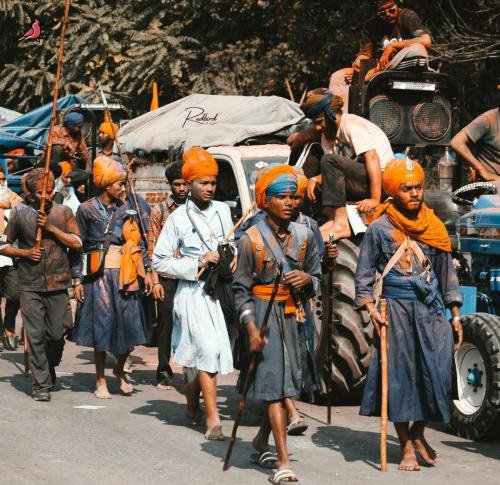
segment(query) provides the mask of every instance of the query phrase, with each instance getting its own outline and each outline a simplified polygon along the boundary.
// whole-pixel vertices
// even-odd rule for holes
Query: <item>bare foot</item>
[[[322,235],[324,241],[329,241],[330,234],[334,234],[334,241],[345,238],[350,238],[351,234],[350,226],[348,225],[340,224],[333,220],[329,220],[319,228]]]
[[[94,393],[95,396],[100,399],[111,399],[112,397],[108,390],[106,385],[102,385],[100,386],[96,386]]]
[[[262,439],[259,434],[257,434],[252,441],[252,445],[254,449],[261,453],[265,452],[270,450],[269,444],[267,440]]]
[[[125,396],[129,396],[133,394],[134,388],[132,384],[129,381],[125,373],[123,373],[121,377],[117,376],[119,384],[120,392]]]
[[[194,391],[190,389],[190,386],[185,386],[186,403],[187,407],[186,413],[187,425],[190,426],[200,426],[202,423],[202,412],[200,406],[200,398],[199,391],[195,389]]]
[[[415,446],[416,451],[424,461],[427,465],[432,466],[437,462],[438,454],[430,445],[426,440],[423,433],[417,434],[414,429],[410,429],[410,437],[413,442]]]
[[[411,440],[406,447],[401,450],[401,461],[398,469],[404,471],[420,471],[420,467],[418,463],[412,443],[411,444]]]
[[[205,438],[208,440],[221,441],[223,441],[225,438],[223,433],[221,424],[217,424],[213,426],[208,428],[205,434]]]

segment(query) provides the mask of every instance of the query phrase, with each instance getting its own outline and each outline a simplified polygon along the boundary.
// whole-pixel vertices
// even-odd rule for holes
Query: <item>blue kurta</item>
[[[429,284],[417,279],[424,269],[413,254],[411,258],[411,266],[406,262],[406,253],[385,278],[382,295],[388,301],[388,364],[389,386],[389,419],[394,422],[403,422],[428,420],[449,422],[449,402],[452,390],[453,362],[453,335],[451,326],[444,316],[444,306],[461,305],[463,298],[450,254],[424,244],[417,242],[432,265]],[[389,260],[395,253],[405,236],[392,225],[385,214],[369,225],[362,243],[356,274],[356,305],[360,307],[373,300],[372,295],[376,271],[381,275]],[[376,344],[373,348],[360,411],[361,415],[380,415],[380,378],[378,349]]]

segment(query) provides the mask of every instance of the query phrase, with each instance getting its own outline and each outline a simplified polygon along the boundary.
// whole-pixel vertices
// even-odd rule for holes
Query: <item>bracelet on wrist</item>
[[[161,285],[162,284],[158,281],[154,282],[153,281],[153,286],[157,285]]]
[[[198,259],[199,263],[203,266],[202,267],[206,268],[208,264],[206,260],[203,256],[200,256]]]

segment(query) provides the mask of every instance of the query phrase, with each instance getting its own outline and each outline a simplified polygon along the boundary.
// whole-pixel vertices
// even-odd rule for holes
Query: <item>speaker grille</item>
[[[384,95],[380,95],[370,99],[369,110],[370,121],[379,126],[389,139],[395,137],[401,128],[403,115],[401,106]]]
[[[413,114],[413,123],[415,131],[424,139],[430,141],[438,140],[444,137],[450,128],[451,122],[451,114],[445,103],[439,96],[435,96],[431,101],[425,101],[417,104],[414,109]]]

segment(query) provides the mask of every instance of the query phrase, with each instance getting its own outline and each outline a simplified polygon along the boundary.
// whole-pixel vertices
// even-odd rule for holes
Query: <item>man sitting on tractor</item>
[[[372,2],[375,10],[375,15],[368,19],[363,28],[359,51],[351,67],[341,69],[333,73],[330,78],[329,90],[341,96],[344,102],[345,110],[347,111],[348,90],[353,78],[353,73],[359,73],[362,60],[378,58],[378,64],[366,74],[365,80],[369,80],[378,72],[390,69],[406,69],[414,67],[427,68],[427,50],[431,45],[432,41],[429,32],[424,26],[420,18],[414,11],[399,6],[396,0],[376,0]]]
[[[329,219],[320,229],[324,240],[328,240],[330,232],[336,240],[349,237],[351,233],[346,206],[346,202],[355,202],[359,212],[366,213],[372,211],[381,202],[381,188],[382,172],[385,166],[394,156],[389,140],[382,130],[373,123],[357,115],[342,113],[342,98],[324,89],[318,89],[309,93],[301,108],[307,117],[313,120],[314,127],[292,134],[287,141],[294,149],[312,141],[320,141],[324,154],[321,160],[321,175],[309,178],[308,196],[314,203],[316,186],[322,185],[322,201],[323,211]]]

